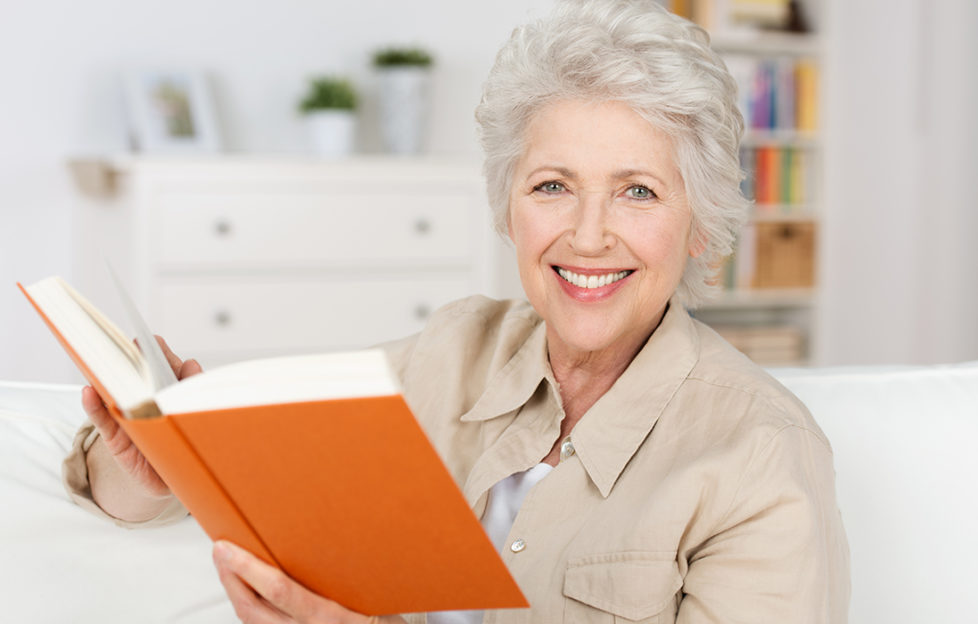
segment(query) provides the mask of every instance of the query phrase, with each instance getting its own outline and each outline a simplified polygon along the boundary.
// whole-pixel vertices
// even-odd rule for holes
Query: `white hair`
[[[525,131],[531,119],[543,106],[559,100],[621,101],[670,137],[692,214],[691,240],[705,246],[699,256],[689,259],[676,294],[686,307],[695,307],[712,293],[719,263],[732,251],[733,240],[746,218],[749,204],[739,189],[743,174],[739,161],[739,146],[745,125],[737,106],[737,85],[719,56],[709,46],[709,36],[698,26],[668,12],[652,0],[562,0],[550,16],[517,28],[498,54],[483,89],[483,95],[475,113],[485,157],[484,171],[496,229],[505,236],[513,172],[524,151]]]

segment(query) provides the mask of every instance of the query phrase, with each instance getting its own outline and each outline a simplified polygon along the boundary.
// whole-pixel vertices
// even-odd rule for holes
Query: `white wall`
[[[978,358],[978,249],[973,240],[978,230],[978,202],[970,187],[978,172],[978,47],[974,35],[978,26],[978,4],[968,0],[832,0],[828,16],[826,193],[827,217],[823,233],[822,284],[825,289],[819,359],[831,363],[932,363]]]
[[[124,1],[120,0],[39,0],[5,12],[0,27],[0,379],[74,380],[71,366],[12,285],[52,274],[71,276],[74,190],[63,164],[69,154],[117,152],[125,146],[116,75],[129,67],[200,67],[213,73],[216,104],[229,150],[267,153],[304,151],[305,145],[295,105],[308,75],[329,71],[352,73],[366,93],[365,126],[370,128],[372,83],[367,64],[370,51],[387,43],[423,43],[437,56],[432,151],[476,155],[472,111],[496,49],[516,23],[549,7],[553,0],[470,2],[442,0],[336,2],[323,0],[253,3],[213,0]],[[824,233],[822,279],[826,294],[818,350],[822,363],[926,362],[978,358],[978,251],[970,239],[978,229],[978,212],[969,185],[978,170],[976,33],[978,4],[965,0],[827,0],[828,62],[826,179],[829,210]],[[365,131],[360,143],[363,150],[377,150],[377,135]]]
[[[430,152],[477,155],[472,114],[496,51],[516,23],[547,10],[553,0],[495,0],[491,2],[457,2],[450,0],[415,0],[411,2],[312,0],[248,3],[231,0],[86,0],[40,0],[6,11],[0,22],[0,257],[0,379],[76,380],[72,367],[14,287],[15,280],[27,283],[54,273],[71,279],[72,211],[77,199],[63,162],[69,155],[118,152],[125,147],[123,109],[117,79],[120,70],[142,67],[200,67],[212,73],[216,105],[228,150],[264,153],[300,152],[308,149],[296,105],[308,77],[318,73],[348,73],[364,92],[362,151],[378,151],[379,139],[369,128],[377,110],[371,105],[374,86],[368,64],[372,50],[390,44],[423,44],[436,56]]]

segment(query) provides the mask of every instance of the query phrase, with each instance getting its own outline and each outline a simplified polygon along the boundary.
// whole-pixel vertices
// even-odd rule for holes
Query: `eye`
[[[545,193],[551,194],[562,193],[565,189],[564,185],[558,182],[554,181],[549,181],[538,185],[534,187],[534,191],[541,191]]]
[[[655,193],[645,186],[637,185],[628,188],[625,193],[627,197],[634,199],[643,200],[656,198]]]

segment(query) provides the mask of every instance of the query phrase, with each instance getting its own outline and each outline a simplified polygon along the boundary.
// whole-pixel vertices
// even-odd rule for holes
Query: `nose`
[[[615,237],[609,228],[611,201],[602,193],[593,192],[581,194],[575,213],[573,228],[570,239],[572,247],[576,253],[586,256],[598,255],[610,249],[614,244]]]

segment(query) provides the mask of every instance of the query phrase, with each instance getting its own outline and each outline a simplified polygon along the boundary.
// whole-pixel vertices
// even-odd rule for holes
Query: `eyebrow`
[[[553,171],[564,177],[571,178],[576,178],[576,174],[570,169],[564,167],[549,165],[545,165],[535,169],[527,174],[526,179],[528,179],[544,171]]]
[[[618,180],[632,177],[637,175],[641,176],[650,177],[660,184],[666,185],[665,179],[649,171],[641,169],[621,169],[612,173],[612,178]],[[544,165],[533,170],[525,177],[528,179],[544,171],[553,171],[564,177],[571,179],[576,179],[577,175],[574,171],[565,167],[552,165]]]

